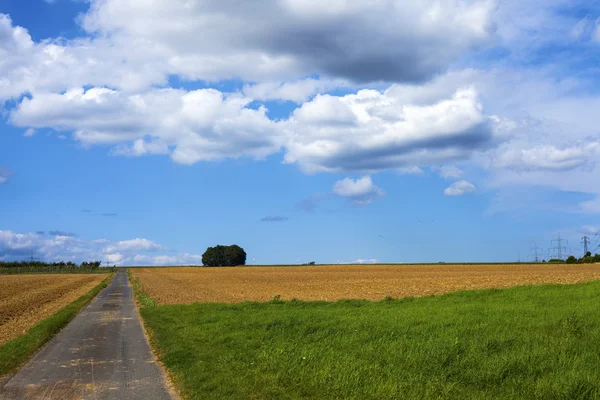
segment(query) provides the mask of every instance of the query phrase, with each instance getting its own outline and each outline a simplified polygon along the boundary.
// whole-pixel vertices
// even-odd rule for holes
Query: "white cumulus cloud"
[[[409,96],[399,87],[395,86],[384,92],[363,89],[356,94],[342,96],[320,95],[295,110],[291,118],[284,123],[287,133],[285,162],[299,164],[302,169],[308,172],[320,172],[358,171],[373,172],[386,169],[438,164],[446,161],[468,158],[475,150],[486,147],[492,139],[495,121],[484,114],[475,90],[471,88],[457,90],[450,98],[444,97],[445,93],[439,93],[437,97],[424,99],[420,94]]]
[[[14,125],[21,126],[53,128],[58,131],[73,131],[75,139],[85,145],[104,144],[117,145],[112,153],[123,155],[168,154],[178,163],[186,164],[232,157],[248,156],[262,158],[278,150],[282,139],[277,134],[277,124],[267,118],[265,108],[251,109],[246,107],[252,100],[238,94],[225,94],[213,89],[202,89],[189,92],[175,89],[154,89],[142,94],[132,95],[106,88],[75,88],[62,94],[46,93],[25,99],[12,111],[10,120]]]
[[[375,264],[379,263],[379,260],[375,258],[365,259],[363,259],[359,258],[348,263],[351,264]]]
[[[455,166],[449,165],[447,166],[443,166],[441,167],[437,170],[440,176],[441,177],[445,179],[452,178],[453,178],[457,179],[461,177],[464,172],[464,171],[457,167]]]
[[[32,254],[46,262],[67,261],[78,263],[85,261],[100,261],[115,265],[201,265],[201,255],[189,253],[179,253],[168,250],[163,246],[150,240],[141,238],[119,241],[112,241],[105,239],[88,240],[73,236],[49,235],[44,235],[44,232],[30,233],[18,233],[0,229],[0,261],[23,261]],[[172,253],[170,254],[157,254],[158,250]]]
[[[356,204],[361,205],[366,205],[385,195],[385,191],[374,185],[370,176],[365,176],[355,180],[347,178],[337,181],[332,188],[332,193],[338,196],[347,198]]]
[[[461,180],[456,182],[452,184],[444,190],[444,195],[449,196],[462,196],[462,195],[474,192],[476,189],[475,185],[465,180]]]
[[[121,241],[112,244],[106,247],[104,251],[107,253],[125,252],[138,251],[154,251],[162,249],[162,246],[154,242],[147,239],[139,238],[134,239]]]

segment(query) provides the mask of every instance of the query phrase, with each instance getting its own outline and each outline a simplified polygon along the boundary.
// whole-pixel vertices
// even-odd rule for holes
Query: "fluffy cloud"
[[[600,142],[593,142],[586,144],[581,144],[577,146],[558,148],[553,145],[539,145],[532,148],[524,149],[519,149],[509,148],[505,152],[501,153],[495,161],[494,166],[501,168],[511,168],[521,170],[568,170],[580,167],[600,155]]]
[[[493,137],[496,120],[484,115],[475,90],[471,88],[458,90],[449,98],[442,97],[447,93],[420,93],[413,85],[394,86],[387,91],[361,90],[357,94],[342,96],[320,95],[298,108],[288,120],[272,121],[267,117],[265,108],[247,108],[252,99],[239,94],[225,94],[213,89],[202,89],[188,92],[175,89],[153,89],[140,95],[130,95],[108,88],[73,89],[61,94],[47,93],[24,99],[11,113],[10,121],[16,126],[54,129],[60,131],[73,131],[74,138],[85,145],[114,144],[113,154],[135,156],[150,154],[169,154],[175,162],[185,164],[234,157],[248,156],[260,159],[285,147],[285,163],[297,163],[307,172],[371,171],[415,166],[467,158],[476,150],[486,146]]]
[[[327,81],[312,78],[288,82],[267,82],[249,85],[245,85],[242,92],[247,96],[257,100],[265,101],[272,100],[284,100],[301,103],[318,93],[322,93],[335,88],[348,85],[347,83],[341,82]]]
[[[277,134],[276,123],[267,118],[265,108],[251,109],[246,107],[252,100],[238,94],[225,94],[213,89],[203,89],[188,92],[174,89],[154,89],[140,95],[131,95],[105,88],[93,88],[86,90],[81,88],[70,90],[62,94],[47,93],[24,99],[11,114],[11,122],[16,126],[46,127],[61,131],[73,131],[75,139],[85,145],[102,144],[115,144],[114,153],[130,155],[159,154],[170,154],[174,161],[185,164],[231,157],[249,156],[260,158],[279,150],[281,139]]]
[[[355,94],[343,96],[320,95],[294,111],[293,115],[285,124],[287,133],[285,163],[298,163],[305,171],[312,172],[364,171],[371,172],[391,168],[411,167],[441,163],[445,161],[468,158],[475,150],[485,148],[493,138],[496,121],[485,115],[474,88],[459,89],[449,98],[443,97],[446,93],[421,93],[413,86],[399,85],[382,92],[371,90],[362,90]]]
[[[155,254],[159,250],[166,250],[164,247],[147,239],[136,239],[113,242],[106,239],[86,240],[72,236],[56,235],[51,231],[49,236],[44,236],[43,232],[21,234],[10,231],[0,231],[0,261],[22,260],[29,256],[33,253],[44,261],[69,261],[76,262],[101,260],[110,264],[123,265],[176,265],[201,264],[201,256],[187,253],[177,253],[169,255]]]
[[[440,176],[441,177],[445,179],[452,178],[453,178],[457,179],[461,177],[464,172],[464,171],[459,168],[455,166],[443,166],[441,167],[437,170]]]
[[[173,256],[163,255],[137,255],[133,257],[132,261],[134,265],[162,266],[181,265],[202,265],[202,256],[200,255],[185,253]]]
[[[25,93],[35,93],[49,91],[62,91],[72,87],[86,85],[119,87],[128,90],[140,89],[154,83],[165,83],[162,72],[154,70],[143,63],[152,60],[136,52],[140,58],[135,62],[121,62],[127,50],[104,38],[91,39],[81,38],[68,42],[58,38],[35,43],[25,28],[13,26],[9,16],[0,13],[0,102],[12,98],[16,98]]]
[[[35,43],[25,28],[14,26],[8,15],[0,14],[0,100],[18,96],[24,92],[60,91],[79,86],[107,86],[127,91],[139,91],[155,85],[164,85],[171,74],[190,80],[216,80],[238,78],[253,82],[296,79],[314,74],[360,81],[422,81],[442,71],[465,51],[478,47],[490,40],[493,24],[494,2],[489,0],[454,0],[441,3],[431,0],[421,2],[382,0],[375,3],[367,0],[319,3],[303,0],[265,0],[244,4],[238,2],[206,0],[190,2],[165,0],[138,2],[115,0],[92,0],[88,11],[79,18],[86,35],[72,40],[50,39]],[[297,101],[301,96],[297,92],[310,93],[314,89],[297,87],[287,89],[284,84],[278,91]]]
[[[411,1],[378,0],[314,2],[306,0],[261,0],[255,2],[159,0],[151,1],[89,0],[89,10],[80,17],[84,36],[71,40],[55,38],[35,42],[24,28],[14,25],[7,15],[0,14],[0,103],[27,95],[14,110],[9,102],[9,121],[33,134],[37,128],[50,128],[72,136],[83,145],[110,144],[114,155],[133,156],[164,154],[183,164],[245,156],[259,159],[284,149],[286,163],[294,163],[307,172],[375,172],[389,169],[403,173],[418,173],[422,168],[456,162],[482,168],[489,176],[485,186],[511,189],[516,185],[540,185],[590,194],[593,199],[580,204],[581,211],[600,212],[599,154],[600,138],[597,131],[597,110],[600,105],[593,70],[600,28],[594,12],[584,18],[560,11],[571,5],[584,9],[585,2],[564,0],[497,3],[489,0]],[[181,81],[198,80],[211,84],[222,79],[243,79],[241,93],[223,93],[210,89],[188,91],[166,88],[172,75]],[[288,100],[302,105],[287,120],[271,121],[256,101]],[[354,90],[366,87],[377,88],[343,96],[322,95],[339,87]],[[483,58],[470,51],[488,43],[499,45]],[[0,184],[9,179],[0,170]],[[475,64],[481,69],[456,69]],[[316,202],[308,200],[304,205],[309,210]],[[402,83],[384,90],[390,82]],[[446,177],[459,179],[457,171]]]
[[[372,180],[370,176],[367,176],[354,180],[350,178],[346,178],[335,183],[332,189],[332,193],[338,196],[347,198],[358,205],[366,205],[379,198],[385,195],[385,192],[373,184]]]
[[[476,189],[475,185],[465,180],[461,180],[456,182],[452,184],[444,190],[444,195],[449,196],[462,196],[462,195],[474,192]]]
[[[162,249],[160,245],[147,239],[136,238],[136,239],[121,241],[108,246],[103,250],[107,253],[127,252],[136,251],[154,251]]]
[[[8,254],[23,255],[38,246],[41,241],[38,234],[29,233],[27,234],[16,234],[10,231],[0,231],[0,259]]]
[[[379,263],[379,260],[374,258],[368,259],[359,259],[361,258],[354,260],[349,262],[349,264],[375,264]]]
[[[440,2],[428,0],[418,2],[385,0],[374,2],[368,0],[323,2],[300,0],[265,0],[249,3],[207,0],[191,2],[161,0],[150,2],[124,2],[120,0],[94,0],[83,20],[83,27],[92,34],[110,37],[122,44],[128,43],[138,49],[141,44],[162,56],[164,67],[170,72],[194,79],[219,79],[237,77],[254,81],[263,77],[303,75],[314,73],[363,81],[423,80],[444,69],[464,51],[482,45],[492,36],[494,2],[469,0]],[[125,59],[135,59],[137,50]],[[208,39],[189,41],[190,37]]]

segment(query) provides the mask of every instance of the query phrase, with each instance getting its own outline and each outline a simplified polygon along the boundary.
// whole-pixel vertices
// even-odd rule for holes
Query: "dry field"
[[[47,275],[0,275],[0,344],[4,343],[21,335],[38,322],[52,315],[78,298],[88,292],[108,276],[104,274],[49,274]]]
[[[320,300],[359,299],[380,300],[388,296],[395,298],[430,295],[460,290],[503,287],[547,283],[575,283],[600,279],[600,264],[566,265],[532,264],[494,265],[444,265],[391,265],[288,267],[246,267],[224,268],[185,267],[177,268],[135,268],[131,270],[145,292],[159,304],[166,304],[202,302],[224,302],[267,301],[279,294],[284,301],[294,298],[301,300]]]

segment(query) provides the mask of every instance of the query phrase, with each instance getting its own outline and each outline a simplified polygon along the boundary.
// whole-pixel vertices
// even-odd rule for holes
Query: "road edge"
[[[174,400],[182,400],[183,398],[179,389],[172,378],[172,374],[170,372],[165,366],[160,358],[157,350],[154,344],[155,342],[147,327],[144,319],[140,310],[140,308],[147,307],[155,307],[156,305],[155,301],[143,291],[139,282],[131,272],[130,268],[126,268],[126,272],[133,290],[135,303],[135,308],[141,323],[144,336],[149,345],[153,356],[163,376],[164,381],[169,392]]]

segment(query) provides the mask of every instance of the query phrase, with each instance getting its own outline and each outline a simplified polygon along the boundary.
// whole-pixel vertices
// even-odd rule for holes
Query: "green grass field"
[[[372,302],[365,301],[313,302],[283,302],[231,304],[200,304],[142,307],[141,312],[155,347],[184,397],[188,399],[507,399],[590,399],[600,397],[600,281],[575,285],[548,285],[454,293],[441,296]]]

